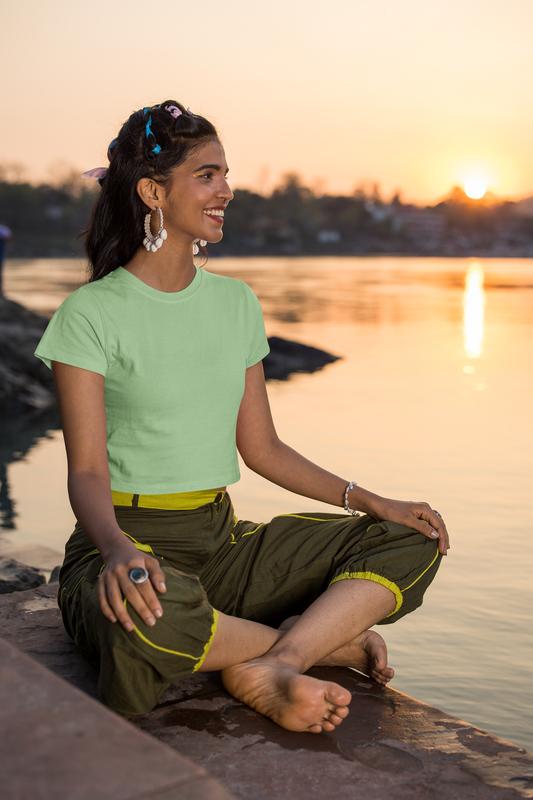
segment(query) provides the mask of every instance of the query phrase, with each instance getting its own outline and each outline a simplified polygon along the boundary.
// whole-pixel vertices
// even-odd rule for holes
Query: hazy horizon
[[[173,97],[215,121],[226,147],[232,186],[268,193],[286,172],[299,172],[304,184],[330,194],[350,194],[359,184],[377,182],[386,198],[401,189],[405,202],[434,203],[448,194],[453,185],[480,178],[498,197],[518,199],[533,195],[532,109],[528,99],[533,62],[530,32],[533,28],[533,2],[510,0],[504,6],[494,0],[406,0],[400,5],[394,0],[332,0],[326,7],[317,0],[270,1],[267,12],[242,0],[205,0],[201,5],[180,7],[168,0],[151,7],[136,0],[74,4],[65,0],[22,0],[3,11],[4,42],[0,56],[4,78],[3,124],[0,128],[0,164],[26,164],[30,181],[45,181],[69,164],[79,172],[106,164],[106,149],[121,123],[135,109]]]

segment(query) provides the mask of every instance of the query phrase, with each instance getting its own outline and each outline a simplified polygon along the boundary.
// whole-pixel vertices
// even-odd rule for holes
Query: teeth
[[[213,215],[217,216],[224,217],[224,212],[223,210],[209,209],[204,211],[205,214],[209,215]]]

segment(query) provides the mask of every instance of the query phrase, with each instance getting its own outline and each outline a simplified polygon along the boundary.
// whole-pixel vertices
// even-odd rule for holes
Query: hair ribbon
[[[83,173],[82,173],[81,177],[85,179],[95,179],[99,180],[105,177],[109,169],[105,167],[97,167],[99,168],[94,168]]]

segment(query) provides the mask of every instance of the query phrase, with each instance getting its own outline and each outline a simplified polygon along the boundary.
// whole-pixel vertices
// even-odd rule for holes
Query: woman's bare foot
[[[376,631],[368,630],[363,632],[353,640],[318,662],[317,666],[341,666],[355,668],[382,685],[386,685],[394,676],[394,670],[387,666],[387,648],[384,640]],[[293,616],[284,621],[279,630],[288,630],[297,620],[299,616]]]
[[[305,731],[316,733],[323,731],[332,731],[348,714],[348,705],[351,700],[351,693],[336,683],[318,680],[307,675],[301,675],[292,666],[265,656],[224,670],[221,674],[223,683],[229,693],[255,710],[271,719],[283,728],[294,731]]]
[[[345,666],[357,669],[382,685],[386,685],[394,677],[394,670],[387,666],[387,648],[383,639],[376,631],[368,630],[363,632],[351,642],[340,648],[319,662],[318,666]]]

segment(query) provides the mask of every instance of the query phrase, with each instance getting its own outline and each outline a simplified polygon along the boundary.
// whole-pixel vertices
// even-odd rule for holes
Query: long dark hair
[[[88,282],[97,280],[130,261],[144,238],[143,224],[145,215],[149,211],[137,193],[137,182],[144,177],[151,178],[164,186],[170,182],[173,170],[187,159],[193,151],[218,135],[214,125],[203,117],[187,111],[184,106],[174,100],[167,100],[159,105],[139,110],[133,113],[121,128],[117,138],[109,145],[108,156],[110,162],[108,172],[100,181],[101,191],[94,205],[85,235],[85,248],[89,259]]]

